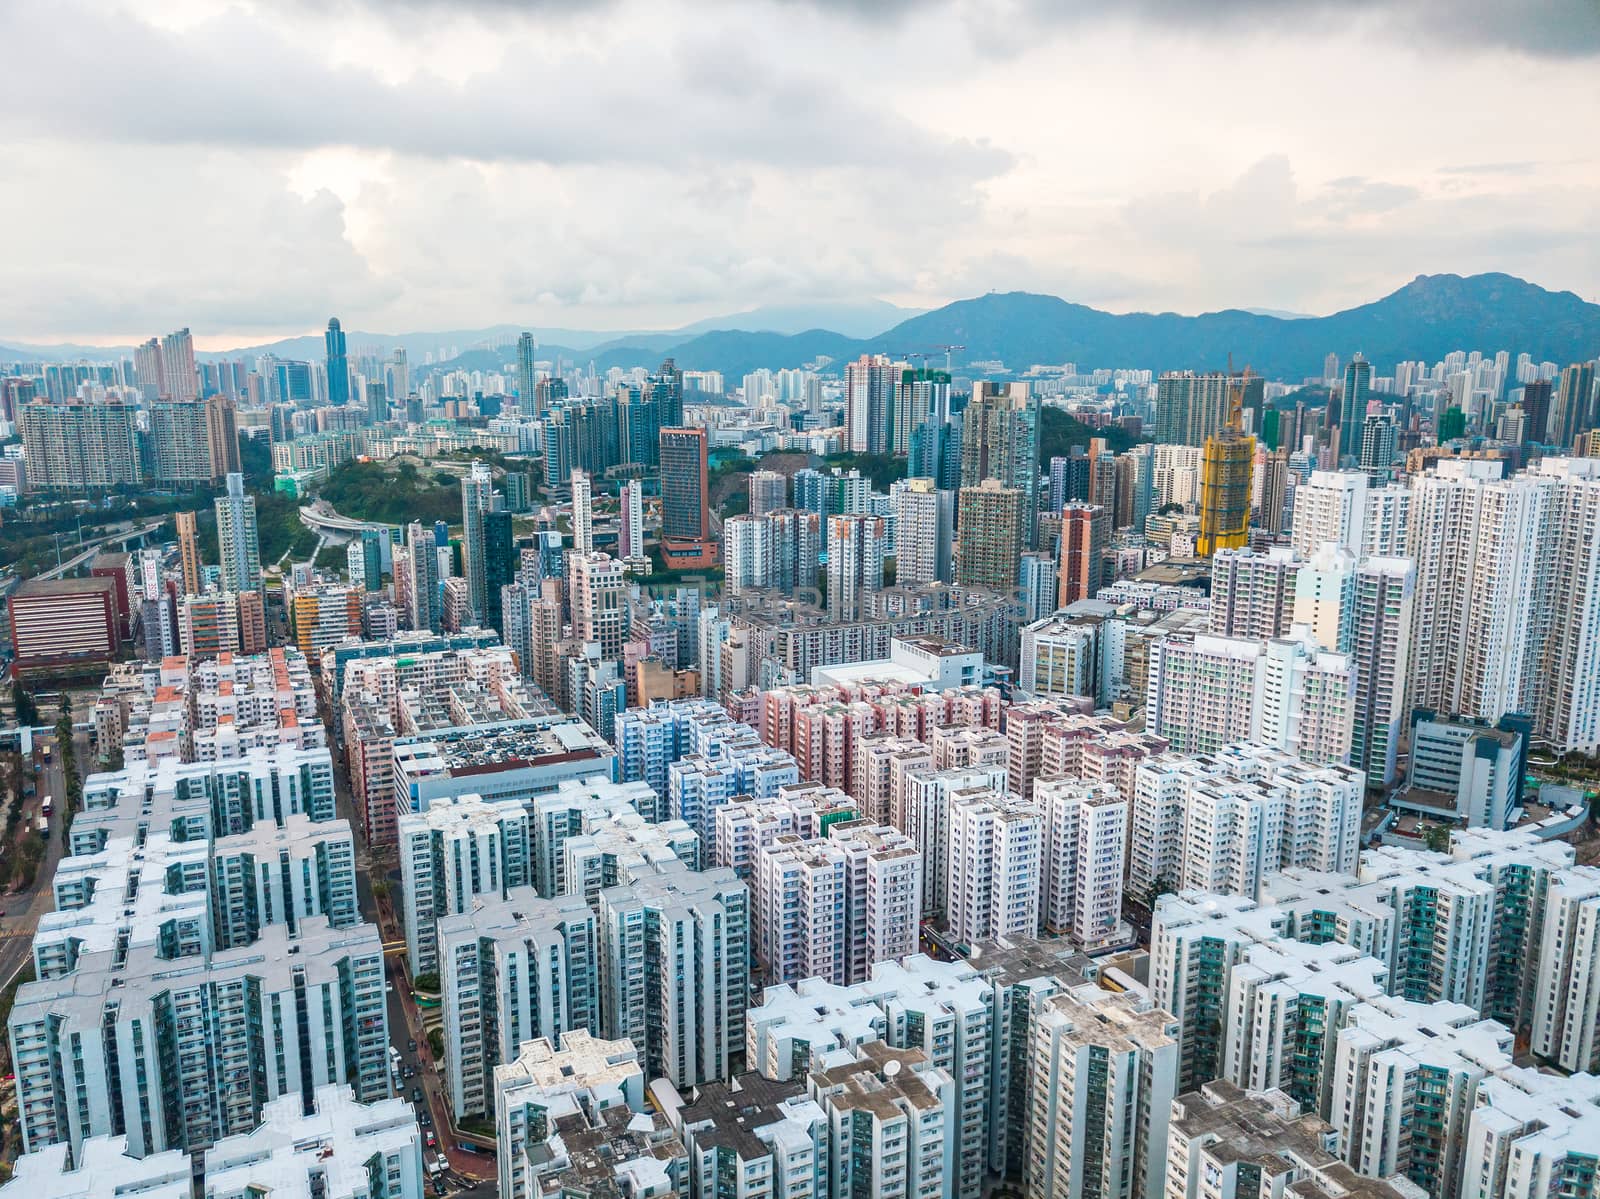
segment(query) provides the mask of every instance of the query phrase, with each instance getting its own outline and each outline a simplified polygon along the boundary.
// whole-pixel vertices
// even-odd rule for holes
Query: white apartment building
[[[741,1049],[749,982],[750,918],[748,889],[728,870],[690,871],[675,861],[664,865],[653,875],[601,892],[599,910],[601,1027],[608,1035],[627,1037],[641,1048],[650,1077],[664,1077],[680,1088],[729,1075],[730,1059]]]
[[[525,885],[504,894],[477,898],[464,913],[442,917],[438,923],[438,948],[444,1048],[444,1072],[452,1109],[459,1117],[487,1112],[493,1100],[494,1068],[515,1058],[523,1041],[537,1038],[558,1039],[570,1030],[599,1027],[597,926],[594,912],[579,895],[543,899]]]
[[[1361,1174],[1384,1179],[1400,1174],[1437,1199],[1456,1199],[1472,1110],[1481,1080],[1511,1066],[1512,1032],[1494,1021],[1481,1020],[1473,1008],[1446,1002],[1424,1004],[1384,996],[1357,1006],[1338,1033],[1329,1120],[1338,1134],[1341,1156]]]
[[[921,853],[924,872],[922,890],[924,912],[943,916],[950,908],[950,893],[952,830],[951,813],[957,803],[966,798],[980,799],[1005,789],[1006,777],[1004,766],[996,765],[957,770],[915,769],[905,772],[894,822],[913,842]]]
[[[1260,552],[1247,548],[1217,550],[1212,559],[1212,580],[1209,614],[1209,631],[1216,636],[1266,640],[1287,635],[1295,620],[1295,581],[1306,559],[1292,547],[1274,546]]]
[[[504,1199],[538,1199],[546,1193],[543,1185],[561,1151],[585,1148],[581,1143],[566,1147],[561,1135],[604,1125],[604,1115],[615,1110],[630,1117],[646,1113],[645,1080],[636,1049],[628,1039],[603,1040],[580,1028],[562,1035],[558,1048],[549,1038],[526,1039],[512,1058],[495,1067],[493,1105],[497,1133],[498,1193]],[[618,1182],[642,1183],[653,1178],[656,1168],[648,1161],[624,1158],[607,1161]]]
[[[1043,814],[1045,837],[1041,909],[1044,928],[1069,936],[1079,945],[1091,948],[1105,947],[1132,936],[1121,918],[1128,826],[1128,804],[1115,787],[1064,779],[1037,780],[1034,786],[1034,804]]]
[[[632,810],[593,821],[588,831],[566,838],[562,846],[563,861],[562,876],[563,893],[580,896],[593,908],[597,908],[601,889],[625,884],[654,871],[657,865],[676,859],[693,871],[701,867],[699,837],[682,820],[651,823]]]
[[[754,878],[759,851],[783,835],[793,835],[805,839],[823,838],[832,823],[857,819],[858,811],[855,801],[843,792],[814,782],[806,781],[780,786],[775,797],[767,799],[746,799],[723,805],[715,810],[716,854],[709,864],[732,869],[738,877],[748,883]]]
[[[192,1199],[193,1169],[188,1155],[175,1149],[138,1158],[128,1154],[125,1137],[97,1136],[86,1139],[69,1166],[68,1145],[59,1142],[19,1156],[13,1164],[10,1178],[0,1189],[0,1199],[119,1199],[127,1195],[137,1195],[141,1199]]]
[[[1294,867],[1349,873],[1357,867],[1364,780],[1347,766],[1305,766],[1292,755],[1268,746],[1240,743],[1215,754],[1191,758],[1170,754],[1147,759],[1136,766],[1130,832],[1129,885],[1137,896],[1146,894],[1157,884],[1216,893],[1256,896],[1267,873]]]
[[[658,821],[666,818],[651,787],[641,782],[615,783],[605,774],[589,774],[582,777],[564,780],[551,792],[535,797],[529,805],[529,834],[533,886],[546,899],[567,892],[564,848],[568,839],[587,833],[600,825],[636,813]]]
[[[1311,763],[1343,763],[1349,760],[1355,703],[1353,663],[1348,655],[1323,650],[1304,628],[1297,626],[1290,637],[1264,641],[1183,634],[1164,636],[1150,645],[1146,701],[1146,727],[1181,752],[1208,753],[1234,741],[1258,741],[1281,748]]]
[[[1530,1199],[1562,1193],[1583,1194],[1590,1189],[1596,1145],[1600,1143],[1600,1079],[1586,1072],[1564,1078],[1528,1068],[1511,1068],[1481,1082],[1467,1129],[1459,1199]]]
[[[1099,640],[1097,628],[1093,623],[1064,616],[1052,615],[1028,624],[1022,631],[1019,664],[1018,687],[1028,695],[1037,698],[1064,696],[1096,696],[1098,681]]]
[[[828,1199],[829,1131],[827,1117],[818,1103],[807,1095],[802,1081],[775,1083],[751,1072],[725,1082],[711,1082],[697,1089],[695,1098],[674,1112],[689,1157],[690,1195],[696,1199],[721,1195],[729,1199]]]
[[[388,1097],[387,1025],[381,943],[373,925],[336,929],[319,917],[301,921],[293,938],[283,925],[266,926],[252,946],[169,960],[149,948],[83,954],[69,974],[21,986],[8,1025],[25,1149],[64,1142],[77,1150],[88,1136],[126,1135],[130,1151],[140,1156],[173,1148],[196,1150],[257,1126],[264,1103],[329,1084],[352,1084],[363,1103]]]
[[[422,1157],[423,1138],[412,1105],[398,1099],[359,1103],[349,1087],[332,1085],[317,1088],[309,1114],[297,1096],[283,1096],[263,1106],[261,1125],[247,1133],[224,1138],[205,1152],[205,1199],[254,1199],[265,1192],[283,1199],[423,1199],[427,1189]]]
[[[1293,624],[1305,627],[1318,645],[1327,650],[1349,653],[1352,639],[1357,556],[1340,544],[1327,542],[1317,549],[1296,573],[1293,594]]]
[[[1026,1153],[1023,1174],[1028,1194],[1043,1199],[1160,1199],[1164,1180],[1160,1166],[1166,1159],[1168,1122],[1177,1091],[1180,1059],[1177,1023],[1171,1014],[1149,1005],[1131,993],[1115,993],[1087,984],[1044,999],[1033,1016],[1029,1063]]]
[[[474,794],[434,802],[424,813],[402,815],[397,823],[402,877],[402,897],[409,966],[413,977],[439,969],[436,923],[443,918],[466,912],[480,894],[499,899],[509,888],[525,886],[531,881],[528,812],[517,800],[487,801]]]
[[[1282,1090],[1308,1109],[1326,1115],[1331,1103],[1337,1033],[1356,1006],[1385,994],[1388,972],[1384,963],[1333,941],[1315,945],[1284,938],[1251,946],[1229,972],[1221,1076],[1248,1090]]]
[[[897,564],[896,583],[902,586],[913,586],[936,582],[950,582],[952,577],[952,549],[954,538],[955,496],[952,491],[939,489],[932,478],[915,477],[896,481],[889,486],[890,502],[896,517]]]
[[[1325,544],[1331,542],[1343,547],[1353,554],[1360,554],[1364,548],[1369,477],[1362,471],[1314,471],[1309,480],[1294,488],[1294,506],[1290,545],[1304,559],[1308,559]]]
[[[948,929],[957,944],[971,945],[983,940],[1036,935],[1039,923],[1042,878],[1043,820],[1035,804],[1008,797],[1001,791],[967,791],[952,794],[949,812],[950,841],[948,875]]]
[[[1328,1123],[1313,1114],[1300,1114],[1300,1105],[1281,1091],[1248,1092],[1227,1081],[1214,1080],[1175,1099],[1169,1124],[1164,1199],[1256,1199],[1267,1195],[1311,1199],[1425,1199],[1425,1193],[1405,1181],[1360,1177],[1336,1155],[1337,1137]]]
[[[828,1125],[826,1173],[828,1195],[852,1195],[867,1199],[910,1199],[947,1193],[954,1176],[956,1139],[952,1127],[954,1081],[946,1070],[933,1066],[919,1050],[896,1050],[880,1042],[871,1042],[852,1053],[840,1051],[828,1056],[807,1079],[811,1098],[823,1111]]]

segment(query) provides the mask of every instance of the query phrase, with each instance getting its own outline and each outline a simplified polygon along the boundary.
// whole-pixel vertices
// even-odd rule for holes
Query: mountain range
[[[610,368],[653,367],[668,354],[685,370],[722,370],[730,385],[755,368],[799,367],[826,357],[834,370],[861,353],[881,353],[943,366],[948,352],[958,369],[968,364],[1001,364],[996,373],[1020,373],[1032,365],[1074,362],[1082,368],[1217,369],[1231,360],[1269,378],[1296,380],[1319,375],[1330,350],[1346,361],[1359,350],[1385,374],[1401,359],[1437,361],[1453,350],[1509,351],[1563,364],[1600,355],[1600,308],[1571,292],[1553,292],[1513,276],[1498,274],[1421,276],[1380,300],[1323,317],[1230,309],[1193,316],[1170,313],[1113,314],[1051,296],[1021,292],[991,293],[920,313],[875,301],[854,305],[774,306],[664,332],[605,333],[535,328],[541,357]],[[366,345],[404,345],[415,367],[427,351],[478,344],[450,362],[467,369],[497,369],[510,360],[518,326],[502,325],[486,329],[393,335],[348,332],[352,352]],[[0,358],[33,361],[113,354],[107,347],[0,347]],[[302,358],[321,356],[320,335],[229,351],[227,358],[269,353]],[[862,334],[877,320],[890,321],[881,332]]]

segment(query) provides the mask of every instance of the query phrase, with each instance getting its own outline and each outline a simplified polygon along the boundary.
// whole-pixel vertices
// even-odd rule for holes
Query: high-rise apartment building
[[[601,1027],[610,1035],[628,1038],[641,1048],[649,1077],[664,1077],[680,1088],[730,1076],[732,1059],[742,1052],[744,1012],[747,1004],[750,933],[749,891],[730,870],[690,871],[675,859],[627,885],[602,890],[599,902]]]
[[[991,476],[972,486],[963,486],[959,494],[959,540],[957,545],[955,574],[957,585],[1009,592],[1017,585],[1020,555],[1028,537],[1029,515],[1025,508],[1031,492],[1003,485],[999,479]]]
[[[1157,382],[1155,436],[1157,444],[1203,447],[1207,439],[1224,428],[1228,421],[1230,376],[1224,372],[1197,373],[1186,371],[1161,374]]]
[[[1127,853],[1128,803],[1113,785],[1057,778],[1037,781],[1033,801],[1042,809],[1045,835],[1041,924],[1050,931],[1070,936],[1077,945],[1095,949],[1114,945],[1121,919],[1125,857]]]
[[[585,555],[570,554],[567,560],[569,596],[572,616],[572,636],[580,642],[592,642],[598,645],[601,658],[607,661],[620,661],[627,628],[627,615],[625,603],[626,576],[621,563],[602,553],[593,553]]]
[[[1349,651],[1355,666],[1355,710],[1352,731],[1351,765],[1364,772],[1370,787],[1387,787],[1395,781],[1397,752],[1406,716],[1406,689],[1409,683],[1411,642],[1416,594],[1416,568],[1411,559],[1373,556],[1362,560],[1355,572]]]
[[[258,531],[254,496],[245,494],[243,474],[229,473],[226,482],[226,495],[217,498],[214,503],[221,563],[220,579],[223,590],[236,592],[259,590],[262,584]]]
[[[1056,602],[1057,607],[1064,607],[1079,600],[1094,598],[1103,582],[1102,557],[1110,542],[1112,520],[1110,511],[1102,505],[1080,503],[1065,503],[1061,510],[1061,527]]]
[[[1025,520],[1023,546],[1034,546],[1034,523],[1038,505],[1039,401],[1025,382],[998,384],[981,381],[974,385],[974,394],[963,414],[960,483],[962,488],[978,487],[987,478],[997,479],[1002,486],[1023,492],[1022,508]]]
[[[845,365],[845,421],[846,443],[850,453],[891,453],[898,431],[892,428],[896,410],[897,372],[886,355],[863,356]]]
[[[160,355],[161,396],[180,401],[196,399],[199,393],[192,335],[187,327],[162,337]]]
[[[1044,842],[1042,817],[1037,806],[993,792],[967,792],[953,796],[949,805],[948,916],[949,932],[958,944],[970,945],[983,940],[1036,935],[1039,923]]]
[[[1218,636],[1265,639],[1287,635],[1294,620],[1296,578],[1304,563],[1303,558],[1290,547],[1272,546],[1262,553],[1248,548],[1217,551],[1212,560],[1212,584],[1209,630]]]
[[[894,482],[890,488],[890,500],[896,519],[897,567],[896,584],[913,586],[936,582],[950,582],[952,575],[952,546],[955,520],[954,497],[950,491],[940,489],[933,478],[915,477]]]
[[[576,553],[586,555],[594,551],[593,528],[592,491],[590,476],[582,469],[574,469],[571,474],[572,503],[571,508],[573,549]]]
[[[619,495],[619,554],[624,559],[644,557],[644,518],[642,486],[638,480],[630,480],[622,484]]]
[[[1031,1021],[1031,1042],[1028,1048],[1026,1154],[1023,1171],[1028,1194],[1046,1199],[1160,1199],[1164,1192],[1167,1130],[1177,1089],[1180,1060],[1177,1023],[1172,1015],[1130,993],[1114,994],[1090,983],[1044,998]]]
[[[439,966],[437,924],[443,917],[465,913],[481,894],[499,898],[510,889],[532,883],[527,809],[517,800],[488,801],[474,794],[434,801],[425,812],[400,815],[397,825],[408,958],[414,973],[435,973]]]
[[[1295,487],[1291,545],[1302,558],[1308,558],[1327,542],[1340,544],[1355,554],[1363,553],[1369,477],[1360,471],[1315,471],[1309,481]]]
[[[541,415],[538,391],[536,370],[537,344],[532,332],[524,331],[519,334],[517,345],[517,369],[516,382],[519,412],[524,416],[537,417]]]
[[[138,438],[136,406],[118,401],[88,402],[73,400],[58,402],[36,399],[21,406],[18,415],[29,484],[36,488],[79,491],[142,484],[144,473]]]
[[[489,464],[475,460],[462,480],[463,531],[462,536],[463,572],[466,582],[470,623],[481,625],[487,620],[489,610],[486,517],[494,507],[493,475]]]
[[[914,441],[934,440],[949,421],[950,374],[943,370],[901,370],[895,389],[891,443],[890,452],[900,456],[910,455],[914,449],[922,451],[922,444],[913,445]],[[912,474],[921,473],[922,467],[913,461]],[[916,457],[929,456],[919,452]]]
[[[595,911],[578,895],[541,898],[529,886],[516,886],[503,893],[480,897],[463,910],[438,919],[438,972],[442,1002],[445,1080],[453,1112],[465,1115],[492,1111],[495,1075],[503,1064],[515,1061],[522,1043],[534,1039],[555,1040],[575,1031],[585,1033],[599,1027],[599,978]]]
[[[764,470],[755,470],[749,476],[749,494],[748,513],[753,516],[758,516],[787,506],[787,477],[779,472]]]
[[[1549,419],[1549,443],[1563,448],[1570,447],[1579,435],[1595,425],[1594,397],[1595,389],[1595,367],[1593,361],[1570,364],[1562,370]]]
[[[864,615],[864,594],[882,588],[885,528],[882,517],[863,514],[852,514],[827,517],[828,536],[827,591],[828,612],[834,620],[857,620]]]
[[[174,513],[184,591],[186,595],[199,594],[202,589],[202,573],[199,552],[195,513],[191,511]]]

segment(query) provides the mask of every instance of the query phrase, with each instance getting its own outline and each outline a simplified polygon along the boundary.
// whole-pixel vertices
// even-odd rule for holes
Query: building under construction
[[[1218,549],[1242,548],[1248,545],[1255,438],[1242,431],[1242,414],[1245,392],[1254,376],[1247,366],[1241,375],[1229,372],[1229,415],[1225,428],[1205,441],[1203,449],[1200,500],[1200,529],[1196,550],[1198,556],[1210,558]]]

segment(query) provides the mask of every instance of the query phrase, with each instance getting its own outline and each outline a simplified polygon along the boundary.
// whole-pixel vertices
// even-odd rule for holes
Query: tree
[[[39,712],[37,706],[32,697],[19,681],[14,681],[12,687],[12,697],[19,725],[26,726],[33,726],[39,724]]]
[[[1451,842],[1451,835],[1449,827],[1444,825],[1435,825],[1428,828],[1424,835],[1424,841],[1428,850],[1438,853],[1449,853]]]

